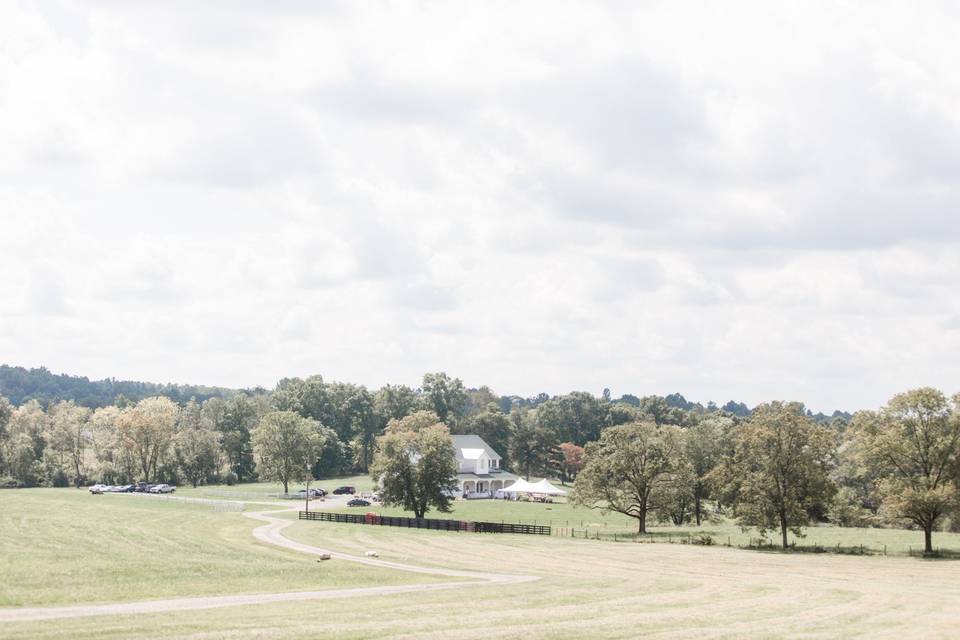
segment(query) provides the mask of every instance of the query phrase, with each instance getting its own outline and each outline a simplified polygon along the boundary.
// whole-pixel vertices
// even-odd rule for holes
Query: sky
[[[960,8],[955,3],[865,2],[170,2],[54,1],[0,3],[0,362],[87,376],[246,387],[314,373],[375,388],[389,382],[417,386],[424,372],[440,370],[503,394],[565,393],[574,390],[642,395],[678,392],[697,402],[800,400],[815,410],[874,408],[906,389],[927,385],[960,392]]]

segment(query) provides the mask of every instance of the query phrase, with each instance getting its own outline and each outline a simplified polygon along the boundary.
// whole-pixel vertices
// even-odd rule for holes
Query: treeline
[[[923,388],[898,395],[879,411],[860,411],[849,421],[838,419],[826,424],[815,421],[799,403],[767,403],[756,408],[748,419],[728,414],[687,414],[688,424],[675,414],[662,423],[647,417],[605,430],[583,450],[573,498],[582,505],[616,511],[637,519],[639,532],[645,532],[648,518],[682,524],[692,520],[698,523],[721,512],[734,516],[742,526],[778,532],[783,546],[787,547],[789,530],[800,536],[803,527],[818,521],[844,526],[908,525],[924,531],[925,551],[933,552],[932,533],[945,525],[960,530],[960,394],[949,399],[939,390]]]
[[[0,365],[0,396],[5,397],[16,406],[35,399],[44,406],[63,400],[71,400],[82,407],[97,408],[128,401],[136,402],[145,398],[157,396],[167,397],[178,403],[184,403],[192,398],[200,402],[214,397],[225,398],[236,392],[223,388],[191,385],[161,384],[111,379],[92,381],[85,377],[53,373],[44,367],[30,369]]]

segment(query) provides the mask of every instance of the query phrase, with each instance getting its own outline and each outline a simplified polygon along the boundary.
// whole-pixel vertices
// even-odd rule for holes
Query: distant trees
[[[391,420],[384,434],[377,439],[377,451],[371,470],[372,477],[381,485],[381,494],[384,505],[400,506],[422,519],[432,507],[441,512],[448,512],[457,486],[456,479],[457,469],[453,442],[448,429],[434,412],[420,411],[398,420]]]
[[[548,464],[549,455],[556,441],[554,435],[536,419],[536,411],[516,409],[509,416],[510,421],[509,458],[516,472],[522,475],[529,480],[532,473],[544,470]]]
[[[787,533],[792,530],[797,536],[816,514],[823,514],[835,489],[829,478],[829,471],[836,442],[834,433],[812,421],[799,403],[774,402],[757,407],[748,421],[741,425],[736,434],[734,455],[719,466],[715,476],[734,507],[734,513],[742,526],[756,527],[762,532],[779,529],[783,547],[788,547]]]
[[[444,372],[424,374],[421,387],[423,407],[436,413],[440,420],[446,424],[455,424],[465,416],[468,401],[468,397],[462,381],[458,378],[452,378]]]
[[[139,465],[138,470],[145,481],[150,482],[156,477],[157,466],[162,454],[167,451],[174,437],[179,410],[176,404],[166,397],[155,397],[142,400],[132,407],[121,412],[116,423],[121,446],[131,453]]]
[[[563,484],[570,480],[574,480],[582,467],[583,463],[584,448],[571,442],[564,442],[559,445],[552,452],[553,456],[552,461],[553,468],[557,471]]]
[[[264,415],[252,433],[252,442],[257,461],[259,473],[262,478],[278,480],[283,484],[284,493],[288,493],[290,481],[303,479],[308,473],[322,453],[325,441],[318,421],[304,417],[292,411],[274,411]]]
[[[221,433],[215,430],[213,420],[208,412],[204,412],[202,407],[194,401],[190,401],[180,412],[173,444],[175,459],[178,469],[194,487],[215,474],[221,464]]]
[[[960,394],[949,401],[942,392],[931,388],[922,388],[897,395],[878,413],[861,411],[855,418],[853,429],[862,459],[880,480],[877,487],[883,503],[883,510],[890,518],[910,521],[924,531],[925,553],[933,552],[932,533],[944,516],[960,509],[958,486],[960,479]]]
[[[672,508],[676,494],[684,480],[684,440],[680,428],[672,425],[657,425],[652,422],[637,422],[605,429],[598,440],[585,446],[582,468],[575,481],[574,500],[578,504],[603,510],[611,510],[636,519],[639,533],[646,533],[648,517],[652,514]]]

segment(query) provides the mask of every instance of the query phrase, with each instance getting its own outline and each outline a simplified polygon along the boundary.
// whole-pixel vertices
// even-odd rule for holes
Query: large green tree
[[[679,427],[668,425],[657,425],[652,422],[637,422],[606,428],[598,441],[588,443],[584,450],[583,465],[574,484],[574,503],[594,508],[618,512],[638,520],[638,533],[646,533],[648,516],[673,508],[677,495],[677,491],[688,479],[683,475],[686,463],[683,434]]]
[[[828,476],[836,448],[836,433],[815,423],[806,413],[801,403],[772,402],[755,408],[749,421],[739,426],[736,436],[734,455],[718,466],[713,478],[719,481],[722,490],[734,506],[734,512],[741,526],[758,528],[762,535],[769,530],[779,530],[783,547],[788,547],[788,530],[799,536],[815,515],[824,514],[836,488]]]
[[[252,433],[252,444],[258,463],[258,471],[262,478],[278,480],[283,484],[284,493],[289,493],[289,482],[304,479],[320,457],[325,443],[319,422],[290,411],[274,411],[263,416]]]
[[[942,392],[932,388],[921,388],[897,395],[879,412],[860,412],[855,416],[853,427],[861,456],[867,466],[879,480],[878,487],[882,502],[882,511],[892,518],[912,522],[924,531],[925,552],[933,552],[932,533],[944,516],[960,508],[960,496],[957,485],[960,480],[960,395],[954,397],[951,403]]]
[[[374,480],[380,484],[383,503],[387,505],[398,506],[414,513],[416,518],[423,518],[432,507],[441,512],[449,512],[457,486],[456,480],[457,468],[453,443],[448,429],[434,412],[420,411],[399,420],[392,420],[388,425],[385,433],[377,439],[377,450],[371,470]]]

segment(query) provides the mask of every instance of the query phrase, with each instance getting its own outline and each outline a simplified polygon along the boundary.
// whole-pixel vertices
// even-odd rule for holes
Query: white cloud
[[[925,383],[953,389],[960,365],[948,356],[960,346],[955,285],[959,253],[960,80],[952,67],[960,12],[951,3],[862,5],[539,3],[427,4],[233,3],[228,7],[146,3],[74,3],[0,6],[0,351],[5,361],[82,374],[232,385],[272,385],[279,377],[314,373],[366,383],[417,382],[423,371],[441,369],[508,394],[611,388],[617,393],[682,393],[702,401],[800,399],[821,410],[878,405],[894,392]]]

